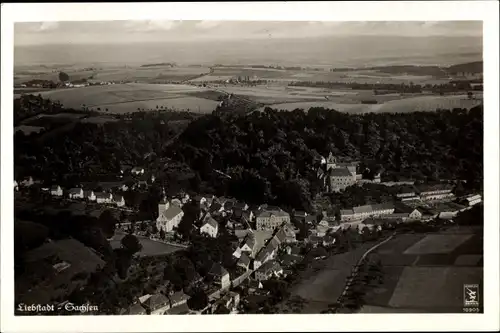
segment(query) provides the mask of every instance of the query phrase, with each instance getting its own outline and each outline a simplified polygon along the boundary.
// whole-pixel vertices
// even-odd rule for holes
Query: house
[[[113,195],[110,193],[100,192],[96,192],[95,194],[97,203],[111,203],[113,199]]]
[[[345,210],[341,210],[340,214],[342,221],[350,221],[362,219],[365,219],[369,217],[375,217],[383,215],[388,215],[394,213],[395,209],[393,203],[383,203],[381,204],[377,204],[360,206],[354,207],[351,209]]]
[[[205,202],[204,202],[207,207],[210,207],[212,204],[216,199],[215,195],[211,194],[203,194],[202,197],[205,198]]]
[[[170,201],[171,206],[172,205],[174,205],[180,208],[182,208],[183,204],[180,199],[174,198]]]
[[[244,268],[242,269],[248,270],[250,265],[251,260],[247,254],[246,253],[242,253],[239,258],[236,265],[239,267]]]
[[[472,194],[467,196],[461,200],[459,202],[467,206],[473,206],[481,202],[482,200],[482,199],[481,195],[477,194],[476,195]]]
[[[242,212],[241,219],[246,222],[249,223],[253,222],[255,216],[254,215],[253,211],[247,210]]]
[[[251,294],[255,293],[260,290],[263,289],[263,285],[261,281],[259,280],[249,280],[247,285],[248,287],[248,293]]]
[[[170,307],[173,308],[181,305],[187,303],[187,302],[190,298],[190,296],[186,295],[182,290],[177,292],[176,292],[169,296],[170,303]]]
[[[52,196],[56,196],[60,197],[63,196],[63,191],[61,187],[57,185],[55,185],[51,187],[50,192]]]
[[[169,309],[165,312],[165,315],[184,315],[195,314],[198,312],[190,310],[188,305],[186,304],[188,303],[184,303],[182,304],[177,306]]]
[[[145,308],[140,304],[139,303],[135,303],[122,313],[122,314],[127,315],[143,315],[147,314],[147,312]]]
[[[317,216],[313,215],[310,215],[306,216],[304,220],[307,225],[315,225],[317,222]]]
[[[451,199],[455,196],[452,192],[453,186],[449,184],[437,184],[435,185],[424,185],[416,186],[419,192],[421,200],[426,201],[440,200],[447,199]]]
[[[83,199],[84,197],[84,192],[82,188],[71,188],[68,193],[69,198],[74,199]]]
[[[141,296],[138,298],[139,302],[139,303],[143,304],[153,295],[149,294],[148,294]]]
[[[286,251],[287,254],[297,256],[302,256],[302,251],[301,247],[297,246],[287,246]]]
[[[217,214],[223,211],[224,210],[221,204],[218,202],[214,200],[214,202],[210,205],[209,210],[210,213],[213,214]]]
[[[433,209],[438,215],[439,218],[444,219],[450,219],[454,217],[460,212],[467,209],[467,207],[454,203],[449,202],[447,203],[443,203],[436,205]]]
[[[89,190],[88,191],[84,191],[84,198],[89,200],[90,201],[96,201],[96,196],[94,192],[95,191]]]
[[[413,187],[405,187],[401,189],[400,190],[396,195],[397,198],[401,200],[405,198],[410,198],[417,197],[416,189]]]
[[[159,293],[149,297],[144,303],[143,301],[143,306],[148,310],[151,315],[163,315],[169,308],[170,310],[170,300],[164,295]]]
[[[24,187],[29,187],[33,185],[34,185],[35,182],[34,181],[32,177],[30,176],[24,179],[20,182],[20,185]]]
[[[347,209],[343,210],[340,210],[340,214],[342,222],[343,221],[350,221],[355,219],[355,215],[353,210],[351,209]]]
[[[259,211],[256,215],[256,230],[274,230],[285,223],[290,223],[290,215],[286,212],[280,209],[278,210],[265,210]]]
[[[197,196],[194,196],[192,200],[196,203],[201,206],[204,205],[207,201],[207,200],[204,196],[200,195],[195,195]]]
[[[304,221],[305,219],[308,215],[305,211],[295,211],[293,215],[294,215],[294,218],[300,221]]]
[[[330,228],[330,225],[328,221],[324,220],[322,220],[316,227],[315,231],[317,236],[321,236],[319,237],[325,236],[327,232]]]
[[[240,245],[241,252],[246,253],[251,257],[252,257],[254,253],[256,248],[256,244],[255,235],[252,233],[248,233],[245,237],[243,242],[241,246]]]
[[[234,207],[237,202],[235,199],[226,199],[223,205],[223,207],[224,211],[228,213],[232,213]]]
[[[125,206],[125,201],[123,196],[119,195],[114,195],[113,198],[114,203],[119,207],[121,207]]]
[[[214,263],[211,268],[208,274],[209,276],[213,278],[215,284],[219,286],[224,289],[229,287],[231,283],[230,278],[230,276],[226,269],[223,267],[218,263]]]
[[[279,247],[279,244],[285,243],[286,239],[287,239],[287,235],[283,228],[280,228],[275,234],[273,237],[273,239],[277,241]]]
[[[263,247],[259,252],[255,258],[253,264],[253,266],[254,270],[259,268],[264,263],[272,258],[272,255],[266,247]]]
[[[203,221],[203,224],[200,229],[200,233],[205,234],[213,238],[217,237],[218,229],[218,223],[214,218],[209,215],[206,215]]]
[[[135,175],[140,175],[144,174],[145,171],[144,168],[140,167],[134,167],[131,169],[131,173]]]
[[[273,260],[274,261],[269,261],[265,263],[261,266],[258,269],[255,273],[255,278],[260,281],[267,280],[271,278],[273,276],[280,276],[283,272],[283,270],[281,266],[278,262]]]
[[[402,218],[406,218],[414,220],[418,220],[422,218],[422,211],[417,208],[411,207],[402,203],[396,203],[395,206],[395,213],[392,214],[394,218],[394,215],[403,214],[407,214],[407,216],[399,216]]]
[[[330,234],[329,234],[323,237],[323,246],[330,246],[335,244],[336,240],[334,236]]]
[[[282,228],[285,234],[285,243],[294,243],[297,241],[296,238],[296,231],[294,227],[290,224],[285,224]]]
[[[310,235],[307,239],[307,241],[313,245],[313,247],[315,247],[323,243],[323,237],[322,237],[315,235]]]

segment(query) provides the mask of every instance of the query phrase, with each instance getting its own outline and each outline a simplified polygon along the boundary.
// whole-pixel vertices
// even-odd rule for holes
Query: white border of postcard
[[[1,17],[2,46],[1,69],[1,111],[1,161],[1,249],[1,331],[8,332],[20,331],[29,332],[93,332],[106,331],[117,332],[172,331],[176,332],[191,331],[350,331],[354,330],[381,331],[425,330],[441,331],[482,330],[497,330],[499,321],[499,218],[498,209],[499,161],[498,42],[498,1],[416,1],[412,2],[303,2],[201,3],[110,3],[2,4]],[[14,317],[13,264],[13,200],[12,196],[13,158],[13,131],[12,122],[13,94],[13,22],[70,21],[119,20],[247,20],[290,21],[417,21],[484,20],[484,101],[485,109],[484,132],[485,138],[484,155],[485,205],[484,284],[484,314],[427,314],[283,315],[171,316],[108,316]]]

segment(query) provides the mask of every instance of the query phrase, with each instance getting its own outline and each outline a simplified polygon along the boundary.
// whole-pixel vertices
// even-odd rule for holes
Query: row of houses
[[[125,207],[125,202],[124,197],[121,195],[104,192],[95,192],[91,190],[85,190],[81,188],[72,188],[66,191],[67,197],[71,199],[78,199],[87,200],[101,204],[113,204],[119,207]],[[63,197],[65,192],[59,185],[54,185],[49,190],[51,195],[55,197]]]
[[[171,311],[185,305],[187,306],[187,302],[191,297],[187,295],[182,291],[177,292],[166,295],[159,293],[152,295],[149,294],[139,297],[137,301],[131,306],[127,309],[122,309],[120,314],[137,315],[146,315],[144,314],[159,315],[170,314]]]
[[[400,191],[396,196],[396,198],[404,202],[413,201],[425,201],[448,200],[453,200],[455,196],[452,192],[453,186],[449,184],[437,184],[435,185],[416,185],[408,187]]]

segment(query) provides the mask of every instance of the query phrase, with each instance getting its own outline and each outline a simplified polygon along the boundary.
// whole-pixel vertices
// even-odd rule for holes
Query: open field
[[[320,107],[332,109],[342,112],[354,113],[383,112],[395,113],[404,112],[427,111],[433,111],[439,109],[443,109],[464,108],[469,109],[482,103],[482,99],[473,100],[469,100],[466,95],[454,95],[450,96],[426,96],[412,97],[390,101],[380,104],[355,104],[341,103],[333,101],[303,102],[266,105],[269,107],[281,110],[287,110],[291,111],[297,109],[302,109],[307,110],[312,107]]]
[[[365,298],[366,304],[359,312],[363,313],[414,312],[418,313],[425,312],[451,313],[462,312],[463,302],[463,284],[472,283],[482,285],[483,281],[483,269],[482,265],[483,243],[482,229],[467,228],[451,228],[442,232],[427,235],[423,234],[406,234],[398,235],[393,239],[379,248],[373,255],[381,259],[384,276],[383,283],[368,292]]]
[[[291,298],[298,296],[305,299],[305,304],[300,313],[312,314],[317,313],[327,309],[329,304],[335,303],[344,290],[347,277],[351,274],[351,270],[366,251],[376,243],[371,242],[364,244],[358,248],[352,251],[332,256],[323,261],[314,261],[310,267],[305,271],[301,273],[302,277],[299,283],[291,291]],[[280,304],[280,308],[286,308],[286,301]]]
[[[169,254],[183,249],[182,247],[178,247],[160,242],[152,240],[148,238],[137,236],[139,240],[143,247],[139,254],[142,257],[164,255]],[[110,242],[110,243],[113,248],[117,248],[121,246],[121,240],[126,234],[116,234]]]
[[[450,79],[442,78],[435,78],[431,76],[424,75],[420,76],[412,75],[393,75],[373,70],[363,70],[336,72],[331,72],[327,70],[291,70],[268,68],[234,67],[215,67],[213,73],[194,79],[193,82],[209,82],[225,80],[248,76],[252,80],[267,80],[281,82],[308,81],[338,82],[377,83],[388,83],[395,84],[408,83],[412,82],[416,84],[438,84],[448,82]]]
[[[448,253],[452,251],[461,244],[466,241],[472,237],[472,235],[428,235],[423,239],[418,242],[406,250],[403,254],[416,254],[420,255],[424,254],[441,253]]]
[[[105,264],[95,252],[81,243],[73,239],[64,239],[45,244],[27,253],[25,258],[27,270],[22,276],[16,279],[16,301],[31,304],[47,304],[56,297],[66,296],[75,288],[81,285],[89,274]],[[59,273],[53,268],[53,265],[60,262],[65,262],[71,265]],[[45,276],[49,277],[47,280],[39,278]],[[82,276],[82,278],[77,278],[77,274]]]
[[[210,73],[210,68],[206,67],[179,67],[157,66],[150,67],[126,66],[104,66],[103,69],[101,65],[91,70],[66,65],[64,66],[53,66],[49,68],[37,66],[15,68],[14,83],[19,84],[35,79],[42,80],[48,80],[58,82],[59,80],[58,76],[60,71],[63,71],[69,75],[71,81],[85,79],[91,82],[110,81],[116,82],[123,81],[142,81],[148,83],[153,83],[161,81],[184,81],[195,78]]]
[[[158,106],[170,109],[183,110],[189,110],[193,112],[207,113],[213,111],[219,102],[214,100],[213,93],[207,98],[197,98],[195,94],[209,94],[211,90],[191,85],[161,84],[120,84],[100,86],[93,86],[81,88],[60,89],[42,92],[41,96],[60,101],[66,107],[70,107],[76,109],[81,109],[83,105],[96,110],[100,109],[104,112],[107,108],[109,113],[120,113],[135,112],[139,109],[153,110]]]
[[[97,81],[143,81],[149,83],[153,83],[157,81],[185,81],[210,72],[210,69],[206,67],[167,67],[159,66],[157,67],[149,67],[129,68],[113,70],[100,71],[99,70],[92,80]]]

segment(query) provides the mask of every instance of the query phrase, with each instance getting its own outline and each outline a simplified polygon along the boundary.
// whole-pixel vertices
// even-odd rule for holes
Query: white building
[[[125,206],[125,201],[123,196],[119,195],[114,195],[113,198],[114,203],[119,207],[121,207]]]
[[[468,206],[473,206],[481,202],[482,200],[482,199],[481,195],[477,194],[478,195],[470,195],[464,198],[463,203],[467,205]]]
[[[84,192],[82,188],[71,188],[68,193],[69,198],[74,199],[83,199],[84,197]]]
[[[377,217],[379,216],[393,214],[395,209],[391,203],[385,203],[381,204],[367,205],[362,206],[354,207],[348,210],[341,210],[341,221],[350,221],[369,218],[370,217]]]
[[[131,169],[131,173],[135,175],[140,175],[144,174],[145,171],[144,168],[140,167],[135,167]]]
[[[171,232],[174,228],[178,226],[184,214],[183,210],[179,206],[170,204],[166,198],[164,193],[164,198],[158,205],[158,211],[157,226],[158,230],[162,230],[165,232]]]
[[[256,230],[274,230],[285,223],[290,223],[290,215],[286,212],[282,210],[263,210],[256,213]]]
[[[207,214],[206,218],[205,216],[204,222],[200,229],[200,233],[205,234],[213,238],[217,237],[218,229],[218,222],[209,215]]]
[[[110,193],[100,192],[96,192],[95,194],[97,203],[112,203],[113,199],[113,195]]]
[[[96,196],[94,192],[95,191],[89,190],[88,191],[84,191],[84,198],[90,201],[96,201]]]
[[[57,197],[63,196],[63,192],[62,188],[58,185],[55,185],[51,187],[50,192],[52,196],[59,196]]]

